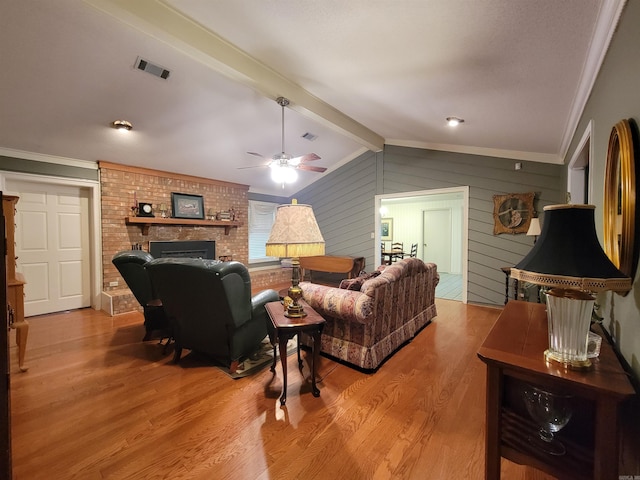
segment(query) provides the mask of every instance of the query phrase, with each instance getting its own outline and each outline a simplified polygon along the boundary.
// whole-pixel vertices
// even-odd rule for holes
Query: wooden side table
[[[301,301],[307,314],[304,318],[289,318],[284,315],[284,308],[281,302],[269,302],[265,306],[273,327],[269,329],[271,342],[274,348],[274,360],[270,371],[275,372],[276,360],[276,341],[279,347],[283,375],[283,390],[280,399],[281,405],[285,405],[287,394],[287,346],[288,340],[301,333],[308,333],[313,339],[311,372],[312,384],[312,393],[314,397],[318,397],[320,392],[316,384],[316,367],[320,349],[320,340],[325,321],[318,313],[305,303]],[[299,337],[297,350],[299,367],[301,371],[303,364],[300,356]]]
[[[568,370],[559,365],[545,362],[543,352],[548,346],[548,332],[545,305],[519,301],[509,301],[478,352],[478,356],[487,366],[485,479],[500,479],[501,457],[537,468],[559,478],[586,479],[618,479],[619,451],[618,413],[621,402],[636,393],[610,345],[603,341],[599,358],[594,359],[592,369],[582,371]],[[565,427],[555,435],[565,445],[566,453],[561,456],[550,455],[533,446],[528,440],[528,436],[536,436],[539,429],[526,410],[522,394],[526,385],[535,386],[548,391],[572,396],[573,415]]]
[[[509,299],[510,276],[511,268],[513,267],[501,267],[502,272],[505,274],[505,297],[504,304],[506,305]],[[516,300],[518,299],[519,281],[516,279],[514,279],[514,285],[513,289],[514,289],[513,299]]]

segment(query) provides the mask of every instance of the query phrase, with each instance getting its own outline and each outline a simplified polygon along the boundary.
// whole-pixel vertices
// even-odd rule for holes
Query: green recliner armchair
[[[161,338],[171,337],[170,324],[162,304],[153,287],[148,273],[145,266],[149,261],[153,260],[153,256],[148,252],[140,250],[127,250],[116,253],[112,259],[112,262],[137,300],[143,308],[144,317],[145,319],[144,324],[146,332],[143,341],[151,340],[153,331],[161,331]]]
[[[174,322],[175,364],[179,361],[183,348],[205,354],[229,368],[230,372],[235,372],[240,361],[257,350],[267,334],[267,324],[268,318],[264,305],[268,302],[280,300],[275,290],[265,290],[252,297],[250,276],[246,267],[240,262],[221,262],[213,260],[182,258],[161,258],[149,262],[146,267],[165,309]]]

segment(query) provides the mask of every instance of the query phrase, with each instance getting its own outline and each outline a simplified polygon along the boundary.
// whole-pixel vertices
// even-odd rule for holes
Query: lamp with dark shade
[[[298,302],[302,295],[302,291],[299,286],[299,270],[300,266],[299,257],[304,256],[325,255],[325,243],[310,205],[297,204],[295,200],[289,205],[280,205],[276,212],[276,217],[268,240],[266,244],[266,255],[283,258],[292,258],[292,285],[288,291],[288,296],[292,299],[293,303],[287,307],[286,316],[292,318],[300,318],[306,316],[302,306]]]
[[[540,220],[538,217],[534,217],[530,219],[530,224],[528,229],[526,233],[527,236],[534,236],[534,244],[536,243],[537,239],[541,232],[541,227]]]
[[[549,328],[549,349],[545,351],[545,359],[558,362],[570,368],[586,368],[592,364],[587,357],[588,334],[595,297],[591,294],[609,290],[626,293],[631,287],[631,279],[623,274],[607,257],[598,240],[595,228],[593,205],[553,205],[545,207],[545,219],[540,236],[529,254],[510,271],[514,279],[552,288],[547,293],[547,313]]]

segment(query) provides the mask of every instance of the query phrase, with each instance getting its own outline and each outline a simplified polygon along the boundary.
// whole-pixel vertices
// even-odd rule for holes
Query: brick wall
[[[143,249],[148,251],[150,241],[193,240],[214,240],[216,244],[216,256],[230,254],[236,260],[248,265],[248,186],[207,179],[120,165],[107,162],[99,162],[101,188],[103,291],[112,297],[114,314],[134,310],[140,308],[111,261],[114,254],[120,251],[130,249],[133,244],[141,244]],[[152,203],[154,207],[164,202],[170,209],[172,192],[203,195],[205,212],[234,209],[237,221],[243,224],[236,228],[231,228],[227,236],[223,227],[176,225],[152,225],[149,229],[148,235],[144,235],[140,226],[125,224],[125,218],[131,215],[131,207],[134,201],[134,191],[138,202]],[[118,286],[109,286],[113,282],[118,282]]]
[[[261,270],[251,272],[251,279],[252,293],[254,294],[266,289],[271,288],[278,290],[290,286],[291,282],[292,272],[290,268],[285,268],[275,267],[271,269]]]

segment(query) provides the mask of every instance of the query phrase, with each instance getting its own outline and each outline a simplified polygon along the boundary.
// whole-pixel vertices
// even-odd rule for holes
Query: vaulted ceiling
[[[333,170],[368,150],[378,151],[391,144],[561,164],[625,0],[328,0],[316,1],[280,0],[2,0],[0,20],[0,154],[27,152],[89,161],[102,160],[247,184],[254,192],[288,196],[321,177],[322,173],[300,171],[297,183],[283,187],[270,179],[266,161],[246,152],[257,152],[268,158],[282,151],[281,107],[274,100],[282,95],[291,101],[284,114],[285,151],[294,156],[312,152],[322,157],[312,165]],[[171,72],[166,80],[134,67],[140,57]],[[121,135],[109,125],[119,118],[134,124],[130,135]],[[446,116],[460,116],[465,122],[454,129],[445,125]],[[305,132],[317,137],[313,141],[303,138]]]

